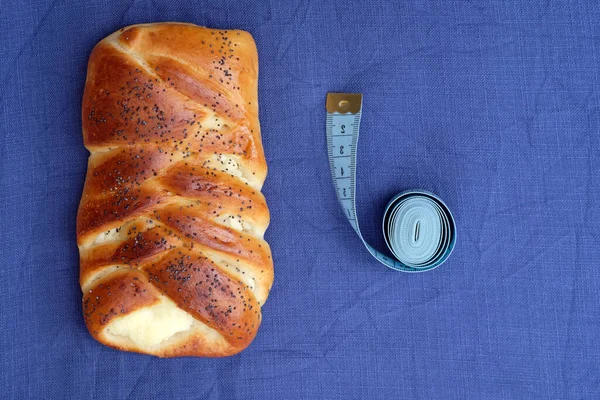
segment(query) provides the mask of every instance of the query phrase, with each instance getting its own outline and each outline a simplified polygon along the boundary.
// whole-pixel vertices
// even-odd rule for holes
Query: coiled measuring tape
[[[411,190],[402,192],[394,196],[386,206],[382,226],[385,241],[394,259],[377,250],[367,243],[361,234],[357,217],[355,200],[356,182],[357,148],[362,105],[362,94],[328,93],[326,102],[327,116],[326,126],[328,153],[333,182],[339,202],[349,222],[368,250],[377,260],[392,269],[405,272],[420,272],[430,270],[442,264],[452,252],[456,239],[456,229],[454,219],[446,204],[434,194],[423,190]]]

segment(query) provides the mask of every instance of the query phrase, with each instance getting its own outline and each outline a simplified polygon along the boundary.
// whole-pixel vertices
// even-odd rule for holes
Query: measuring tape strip
[[[328,153],[333,182],[339,202],[349,222],[369,252],[380,262],[392,269],[405,272],[420,272],[430,270],[442,264],[452,252],[456,239],[456,229],[454,219],[446,204],[434,194],[423,190],[411,190],[402,192],[394,196],[386,206],[382,225],[385,242],[395,259],[380,252],[367,243],[361,234],[357,217],[355,199],[356,183],[357,148],[362,106],[362,94],[336,93],[328,93],[326,103],[327,115],[326,126]]]

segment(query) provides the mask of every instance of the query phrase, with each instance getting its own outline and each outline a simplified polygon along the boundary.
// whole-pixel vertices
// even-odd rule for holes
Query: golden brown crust
[[[243,284],[219,269],[217,265],[206,257],[198,256],[191,252],[178,251],[172,252],[159,263],[153,263],[145,269],[150,277],[150,282],[158,289],[173,300],[176,304],[199,320],[222,333],[223,337],[235,347],[246,347],[254,337],[260,321],[260,307],[252,292]]]
[[[86,323],[95,339],[115,348],[163,356],[224,356],[242,351],[255,337],[261,318],[260,309],[274,279],[269,245],[261,238],[269,222],[269,211],[260,190],[267,171],[260,135],[257,101],[258,59],[253,39],[247,32],[214,30],[189,24],[161,23],[127,27],[102,40],[94,49],[90,57],[82,107],[84,143],[91,153],[86,180],[77,218],[77,235],[81,261],[80,281],[84,292],[83,304]],[[150,309],[158,304],[179,308],[194,318],[191,327],[151,347],[126,338],[112,339],[105,329],[115,320],[127,321],[128,316],[144,308]]]
[[[122,316],[146,306],[150,306],[158,302],[158,293],[154,287],[148,283],[148,280],[142,272],[135,270],[130,270],[125,273],[121,272],[97,284],[93,289],[89,289],[83,296],[83,311],[86,324],[91,334],[97,338],[103,328],[111,322],[115,317]]]

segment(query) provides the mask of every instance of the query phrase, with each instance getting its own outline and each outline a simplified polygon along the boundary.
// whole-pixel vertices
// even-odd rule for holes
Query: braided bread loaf
[[[234,354],[246,348],[255,336],[261,320],[261,306],[267,298],[274,277],[270,249],[262,237],[269,222],[269,211],[260,190],[267,172],[260,135],[257,102],[258,59],[254,42],[250,34],[242,31],[213,30],[189,24],[160,23],[130,26],[114,33],[97,44],[90,57],[82,107],[84,144],[90,152],[87,175],[77,218],[77,235],[80,254],[80,282],[83,293],[83,309],[86,325],[95,339],[114,348],[166,357],[179,356],[225,356]]]

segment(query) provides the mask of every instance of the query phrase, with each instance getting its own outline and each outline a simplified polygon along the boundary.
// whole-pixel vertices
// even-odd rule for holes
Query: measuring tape
[[[329,161],[334,185],[338,199],[349,222],[368,250],[377,260],[392,269],[405,272],[420,272],[430,270],[442,264],[452,252],[456,239],[456,230],[453,217],[449,209],[441,199],[432,193],[422,190],[405,191],[394,196],[386,207],[383,220],[383,233],[386,244],[395,258],[390,257],[378,251],[366,242],[361,234],[357,217],[355,200],[356,184],[357,147],[362,105],[362,94],[328,93],[326,105],[327,113],[326,131]]]

